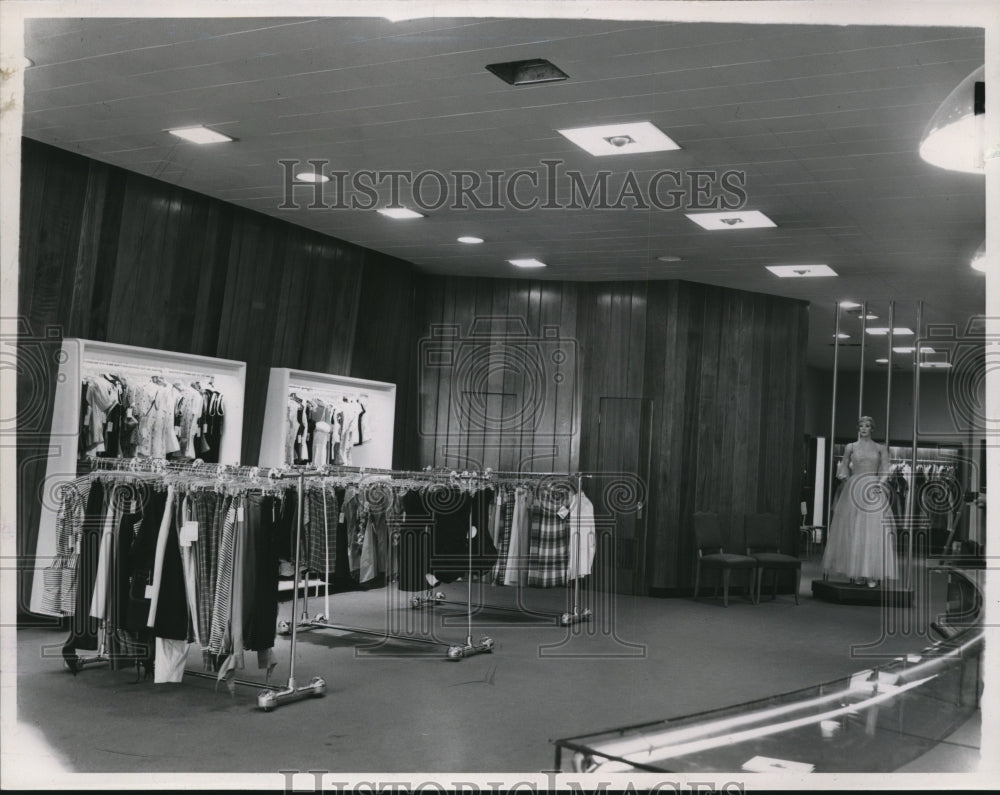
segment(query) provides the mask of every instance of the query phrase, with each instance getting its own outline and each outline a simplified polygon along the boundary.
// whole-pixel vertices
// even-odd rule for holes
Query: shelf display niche
[[[396,384],[283,368],[272,368],[270,373],[259,466],[278,467],[297,464],[325,464],[392,469]]]

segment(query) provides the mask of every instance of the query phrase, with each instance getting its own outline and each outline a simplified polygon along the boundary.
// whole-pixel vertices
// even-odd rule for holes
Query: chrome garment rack
[[[289,473],[281,470],[222,464],[207,464],[199,461],[183,462],[159,459],[93,458],[91,476],[109,476],[134,477],[144,480],[162,479],[167,484],[212,487],[224,492],[243,493],[254,491],[275,495],[283,493],[277,482],[289,478],[297,478],[300,522],[303,489],[302,480],[304,473]],[[295,672],[297,638],[293,628],[290,645],[289,675],[285,687],[277,689],[266,687],[258,691],[257,707],[266,713],[279,706],[311,696],[320,696],[326,693],[326,681],[320,677],[313,677],[305,687],[297,687]],[[105,639],[102,627],[102,637],[97,657],[78,660],[81,666],[110,661],[104,655]],[[239,679],[229,679],[230,684],[261,688],[263,683]],[[219,681],[217,676],[201,672],[185,670],[184,675]],[[295,555],[297,570],[301,553],[297,535]],[[293,615],[297,610],[297,588],[293,595]]]
[[[578,495],[582,493],[582,479],[596,477],[592,474],[556,472],[532,472],[500,471],[487,469],[480,473],[476,473],[482,480],[486,487],[504,485],[527,486],[536,487],[540,481],[547,481],[556,484],[563,480],[568,486],[572,482]],[[566,626],[591,620],[594,615],[589,608],[581,609],[579,600],[580,590],[579,578],[573,578],[572,601],[572,610],[558,614],[549,614],[558,624]],[[443,592],[434,592],[432,587],[426,595],[412,598],[411,606],[415,608],[432,607],[438,604],[449,604],[460,605],[462,603],[447,599]],[[494,611],[524,613],[522,609],[505,606],[480,603],[477,607]],[[469,585],[468,608],[470,635],[471,631],[472,600],[471,595],[471,542],[469,548]],[[577,529],[579,538],[582,520],[581,513],[577,511]],[[469,534],[471,535],[471,517]]]
[[[395,487],[411,485],[443,484],[452,485],[471,490],[489,486],[478,474],[464,473],[460,474],[447,470],[398,470],[350,466],[330,465],[299,474],[300,487],[305,478],[336,481],[344,485],[359,485],[369,476],[387,476],[397,480],[385,480]],[[468,620],[469,630],[464,643],[456,644],[365,628],[329,623],[326,614],[320,613],[310,617],[308,602],[308,587],[306,587],[303,612],[300,618],[287,625],[279,625],[279,632],[295,634],[296,628],[306,630],[329,629],[430,646],[446,647],[446,659],[456,661],[476,654],[493,652],[494,640],[486,635],[475,642],[472,638],[471,625],[471,600],[469,605]],[[297,524],[296,549],[300,542],[302,522],[302,505],[300,496]],[[325,582],[325,599],[327,614],[329,611],[329,583]],[[296,595],[298,590],[299,563],[297,558],[295,569]],[[293,616],[298,615],[297,607],[293,604]],[[471,543],[469,568],[471,572]],[[471,597],[471,580],[470,576],[470,601]]]

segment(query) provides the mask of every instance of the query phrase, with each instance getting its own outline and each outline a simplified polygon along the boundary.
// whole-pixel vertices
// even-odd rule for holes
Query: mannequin
[[[887,448],[872,439],[874,425],[871,417],[861,416],[858,422],[858,440],[847,445],[837,471],[841,485],[837,495],[826,548],[822,562],[824,577],[834,572],[846,575],[855,584],[876,588],[881,580],[897,578],[893,519],[885,484],[889,473],[889,458]]]

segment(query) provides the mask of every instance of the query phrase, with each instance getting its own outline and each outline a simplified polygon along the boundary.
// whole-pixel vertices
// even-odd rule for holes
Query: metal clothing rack
[[[575,478],[577,495],[582,494],[582,478],[594,478],[594,474],[555,472],[534,472],[528,473],[512,471],[501,471],[486,469],[482,475],[491,485],[508,484],[525,485],[527,479]],[[567,626],[591,620],[593,616],[592,610],[588,608],[580,610],[580,578],[573,578],[573,599],[571,611],[564,612],[557,617],[560,625]],[[441,604],[462,604],[448,599],[441,592],[429,593],[425,596],[412,599],[412,606],[416,608]],[[480,603],[478,607],[497,611],[522,613],[518,608]],[[471,628],[471,538],[469,548],[469,619]],[[579,538],[582,519],[580,512],[577,511],[577,529]]]
[[[201,462],[178,462],[160,459],[138,459],[94,458],[92,462],[92,476],[99,473],[141,477],[161,477],[169,475],[188,476],[199,476],[206,482],[212,481],[244,491],[257,490],[270,491],[267,487],[272,481],[293,477],[298,478],[299,520],[301,524],[302,484],[303,473],[288,473],[280,470],[224,464],[208,464]],[[326,693],[326,682],[320,676],[313,677],[305,687],[297,688],[295,676],[296,650],[296,635],[293,627],[290,648],[289,676],[284,688],[259,690],[256,705],[265,712],[308,696],[320,696]],[[102,656],[105,640],[102,627],[102,639],[98,657],[79,660],[78,665],[91,665],[108,659]],[[232,678],[228,683],[259,688],[263,683]],[[184,675],[217,680],[217,675],[185,670]],[[299,535],[296,536],[295,565],[297,571],[300,558]],[[293,595],[293,614],[297,609],[297,588]]]
[[[296,628],[300,627],[306,631],[314,629],[330,629],[432,646],[447,646],[446,659],[455,661],[481,653],[491,653],[495,643],[491,637],[483,637],[474,642],[471,635],[471,600],[469,611],[469,631],[464,644],[449,644],[445,642],[376,630],[330,623],[322,612],[310,618],[308,603],[308,585],[305,591],[303,612],[300,619],[292,621],[289,627],[280,627],[278,632],[291,632],[294,638]],[[445,476],[451,484],[461,480],[470,481],[479,478],[478,474],[474,475],[428,470],[411,471],[349,466],[329,465],[310,472],[309,478],[348,478],[352,475],[359,475],[358,482],[363,481],[366,475],[378,475],[401,476],[412,480],[440,483]],[[301,495],[298,509],[296,549],[300,542],[302,519]],[[297,558],[295,568],[296,596],[298,591],[299,564]],[[325,582],[328,607],[329,583]],[[298,615],[297,607],[293,602],[293,616]],[[307,476],[303,472],[300,476],[300,482]],[[471,569],[471,547],[470,543],[470,565]],[[471,596],[471,581],[470,577],[470,600]]]

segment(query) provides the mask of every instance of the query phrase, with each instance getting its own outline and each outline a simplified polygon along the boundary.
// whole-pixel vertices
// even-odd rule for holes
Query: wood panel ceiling
[[[845,298],[897,305],[897,318],[915,317],[916,301],[924,301],[925,321],[961,325],[984,310],[984,280],[967,263],[985,237],[984,178],[928,166],[916,155],[923,129],[945,96],[985,59],[983,31],[971,28],[764,25],[525,19],[309,19],[36,19],[27,21],[24,135],[405,259],[428,273],[586,280],[678,278],[812,301],[810,363],[828,366],[835,303]],[[439,171],[454,200],[457,171],[502,173],[501,186],[520,168],[539,175],[538,190],[521,177],[522,198],[547,198],[544,160],[560,160],[555,203],[567,204],[569,170],[589,181],[609,169],[612,204],[629,172],[642,188],[660,170],[745,173],[746,209],[767,213],[777,227],[707,232],[679,210],[573,208],[517,210],[504,198],[500,209],[440,207],[419,220],[393,221],[370,210],[308,209],[310,192],[297,188],[298,210],[282,209],[287,159],[324,161],[329,169],[355,174],[363,170]],[[555,131],[562,128],[636,121],[651,121],[682,146],[676,151],[598,158],[585,153]],[[488,63],[546,57],[570,76],[565,82],[510,87],[484,68]],[[166,129],[204,124],[236,138],[235,143],[196,147],[167,134]],[[765,265],[827,263],[839,278],[777,279]],[[545,271],[517,272],[506,259],[535,256],[549,264]],[[461,234],[485,238],[479,247],[455,242]],[[423,197],[432,202],[439,183],[429,178]],[[379,206],[389,203],[388,181],[379,189]],[[336,199],[332,182],[323,189],[328,203]],[[414,206],[405,184],[400,201]]]

